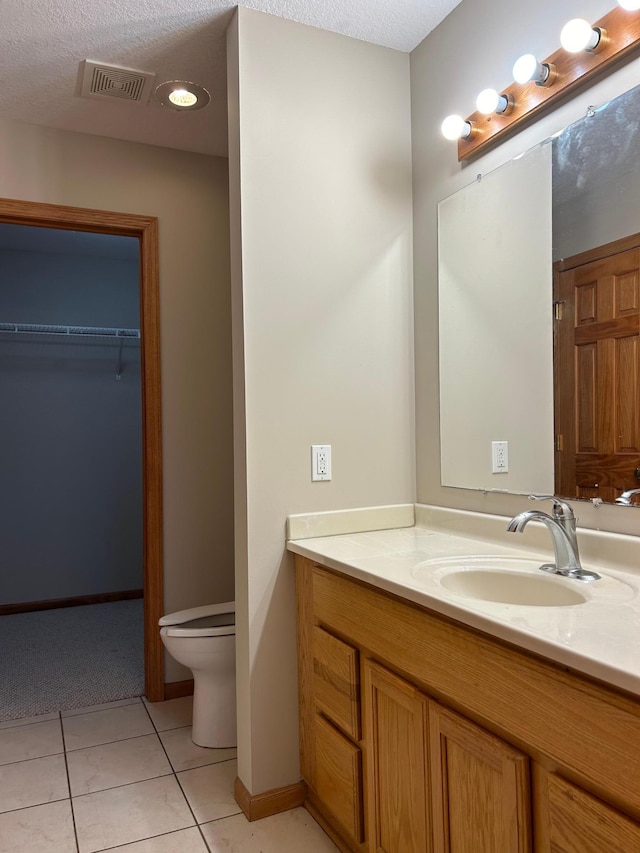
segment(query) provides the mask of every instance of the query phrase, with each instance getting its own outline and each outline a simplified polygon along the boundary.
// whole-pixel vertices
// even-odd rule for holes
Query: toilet
[[[225,603],[202,606],[166,615],[159,620],[161,638],[166,649],[175,660],[192,670],[194,682],[192,741],[199,746],[213,748],[236,747],[235,639],[235,601]]]

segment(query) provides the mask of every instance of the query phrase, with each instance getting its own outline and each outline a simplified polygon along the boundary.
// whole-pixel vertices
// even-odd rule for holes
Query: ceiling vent
[[[80,63],[78,81],[77,94],[84,97],[115,99],[143,104],[147,103],[151,95],[156,75],[151,73],[125,67],[96,62],[89,60],[85,60]]]

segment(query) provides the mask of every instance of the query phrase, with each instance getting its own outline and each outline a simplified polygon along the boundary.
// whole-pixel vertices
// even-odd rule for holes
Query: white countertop
[[[583,559],[583,568],[595,568],[602,576],[601,580],[586,584],[573,580],[554,577],[553,581],[575,588],[588,599],[585,603],[568,606],[539,606],[504,604],[462,596],[444,588],[438,580],[446,570],[436,564],[432,567],[423,563],[438,558],[447,558],[451,568],[458,558],[480,555],[514,558],[514,567],[543,574],[534,567],[527,567],[521,560],[530,557],[541,563],[550,561],[551,551],[526,551],[482,538],[473,538],[430,527],[415,526],[399,528],[288,540],[287,548],[324,566],[387,591],[491,635],[640,696],[640,574]]]

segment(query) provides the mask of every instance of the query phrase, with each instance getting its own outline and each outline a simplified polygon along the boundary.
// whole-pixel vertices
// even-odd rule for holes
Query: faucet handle
[[[534,495],[532,494],[528,496],[529,500],[538,501],[549,500],[553,502],[553,515],[556,520],[571,520],[575,519],[574,513],[571,505],[559,499],[552,495]]]

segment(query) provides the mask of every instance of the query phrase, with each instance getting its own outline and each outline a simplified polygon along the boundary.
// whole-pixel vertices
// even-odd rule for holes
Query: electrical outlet
[[[508,473],[508,441],[492,441],[492,473],[502,474],[503,473]]]
[[[331,480],[331,445],[311,445],[312,457],[312,481],[326,481]]]

